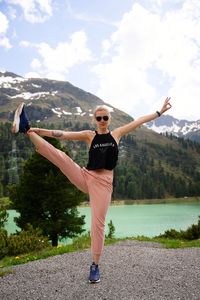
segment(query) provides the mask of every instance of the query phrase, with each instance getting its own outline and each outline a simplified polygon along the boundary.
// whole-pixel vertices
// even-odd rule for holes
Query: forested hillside
[[[142,127],[133,132],[133,134],[125,136],[121,141],[119,146],[120,152],[118,165],[115,170],[113,199],[134,199],[175,197],[196,196],[200,195],[200,143],[169,136],[160,135]],[[17,182],[25,160],[33,153],[34,149],[28,138],[21,134],[13,135],[10,131],[10,123],[0,123],[0,196],[6,196],[8,186]],[[87,146],[82,142],[63,141],[63,143],[73,158],[83,167],[87,161]],[[89,129],[88,123],[83,124],[75,123],[73,127],[71,122],[61,124],[57,124],[56,129],[76,130]],[[51,128],[55,128],[55,124],[45,124],[45,127]]]
[[[68,82],[37,78],[35,79],[27,79],[10,72],[0,73],[1,80],[0,89],[0,196],[7,196],[9,185],[14,184],[19,180],[19,174],[21,173],[24,161],[33,153],[34,149],[28,138],[22,134],[12,135],[10,129],[11,123],[13,119],[14,111],[20,102],[25,102],[26,106],[26,111],[31,121],[31,126],[36,127],[52,128],[64,130],[81,130],[91,128],[92,114],[93,109],[98,105],[106,104],[111,113],[112,119],[110,130],[134,120],[131,116],[107,104],[101,99],[92,94],[72,85]],[[161,135],[143,126],[122,139],[119,146],[120,150],[119,159],[114,178],[114,188],[113,199],[131,199],[156,198],[194,196],[200,195],[200,143],[169,136]],[[80,142],[64,141],[63,144],[71,155],[81,166],[85,166],[87,162],[87,146]],[[163,115],[158,121],[162,121]]]

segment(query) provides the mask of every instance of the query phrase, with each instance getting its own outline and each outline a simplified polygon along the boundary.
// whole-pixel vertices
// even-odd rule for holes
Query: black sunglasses
[[[108,121],[109,120],[109,116],[97,116],[96,119],[99,123],[103,118],[104,121]]]

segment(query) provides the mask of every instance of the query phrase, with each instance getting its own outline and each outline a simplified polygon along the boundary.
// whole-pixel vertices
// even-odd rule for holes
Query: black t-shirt
[[[110,132],[106,134],[98,134],[96,131],[96,134],[92,141],[89,151],[89,160],[86,168],[89,170],[104,169],[110,170],[114,169],[117,163],[118,157],[118,146],[115,140],[111,134],[110,133]]]

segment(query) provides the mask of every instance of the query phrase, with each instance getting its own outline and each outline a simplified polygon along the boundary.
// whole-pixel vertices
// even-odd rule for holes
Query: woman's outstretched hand
[[[38,134],[40,133],[40,128],[30,128],[29,130],[29,134],[30,132],[34,132]]]
[[[170,102],[170,99],[172,98],[168,97],[165,99],[165,100],[163,105],[160,111],[161,115],[162,114],[171,108],[172,106]]]

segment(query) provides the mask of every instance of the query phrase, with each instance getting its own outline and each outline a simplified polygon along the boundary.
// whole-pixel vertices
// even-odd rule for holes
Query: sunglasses
[[[109,116],[97,116],[96,119],[99,123],[103,118],[104,121],[108,121],[109,120]]]

